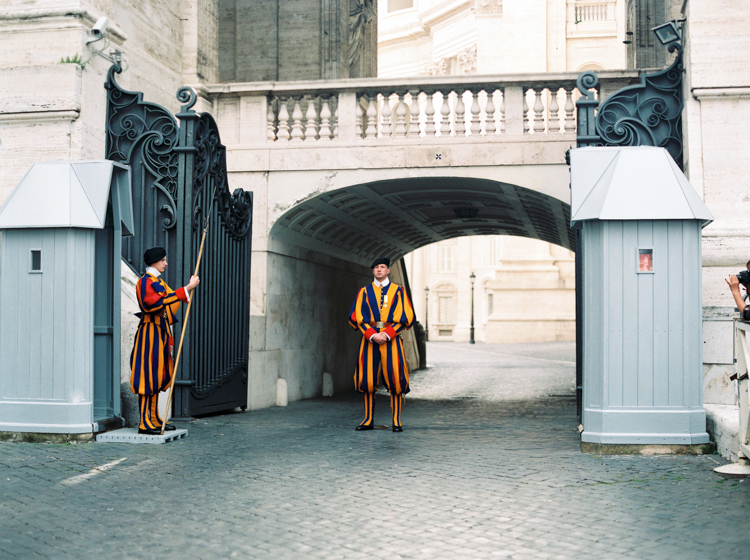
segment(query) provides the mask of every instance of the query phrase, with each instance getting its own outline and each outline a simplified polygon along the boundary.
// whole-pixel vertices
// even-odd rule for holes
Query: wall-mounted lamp
[[[656,27],[652,29],[661,43],[665,45],[681,40],[682,36],[681,30],[681,26],[678,27],[678,22],[684,22],[684,20],[672,20]]]

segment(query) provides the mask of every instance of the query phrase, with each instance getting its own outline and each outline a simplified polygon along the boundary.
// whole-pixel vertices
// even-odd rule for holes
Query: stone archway
[[[503,234],[543,240],[567,248],[574,247],[569,224],[569,205],[558,197],[515,184],[484,178],[445,175],[436,177],[406,177],[356,183],[344,187],[314,192],[286,208],[268,227],[267,250],[255,253],[253,273],[261,272],[264,293],[252,296],[257,303],[251,313],[251,369],[249,381],[249,407],[258,408],[275,404],[277,379],[284,379],[289,401],[314,397],[321,393],[323,373],[331,373],[336,391],[351,390],[351,372],[356,351],[356,335],[345,322],[357,288],[372,280],[367,266],[375,256],[388,255],[394,262],[413,250],[437,241],[472,235]],[[391,268],[396,281],[403,280],[403,271],[397,266]],[[547,185],[548,191],[564,193],[563,189]]]

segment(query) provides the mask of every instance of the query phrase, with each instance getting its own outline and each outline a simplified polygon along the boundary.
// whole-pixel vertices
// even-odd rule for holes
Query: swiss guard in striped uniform
[[[144,261],[147,266],[146,272],[136,283],[136,293],[140,311],[137,315],[140,319],[131,356],[131,390],[139,396],[140,421],[139,434],[157,435],[161,433],[162,420],[158,413],[158,393],[168,388],[173,372],[172,350],[173,344],[171,325],[176,321],[175,314],[182,302],[189,302],[190,292],[201,282],[197,276],[193,276],[187,285],[173,292],[161,277],[167,267],[166,250],[161,247],[154,247],[145,252]],[[175,430],[174,426],[167,425],[164,430]]]
[[[412,326],[415,316],[411,303],[403,287],[389,281],[388,277],[389,271],[390,259],[383,257],[375,259],[371,266],[374,277],[374,282],[359,291],[350,311],[349,322],[352,327],[359,330],[363,335],[354,376],[355,389],[364,393],[365,418],[355,430],[370,430],[374,428],[373,415],[375,401],[374,397],[381,376],[390,395],[394,432],[402,432],[401,415],[404,394],[409,392],[409,374],[402,341],[399,334]]]

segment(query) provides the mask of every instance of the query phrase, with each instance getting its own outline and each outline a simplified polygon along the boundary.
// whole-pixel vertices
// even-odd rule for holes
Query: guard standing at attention
[[[190,292],[201,282],[197,276],[192,276],[187,285],[173,292],[161,277],[167,267],[166,250],[161,247],[154,247],[145,252],[144,261],[147,266],[146,272],[136,283],[136,293],[140,311],[137,315],[140,319],[134,341],[134,346],[131,356],[131,390],[139,396],[140,421],[138,433],[158,436],[161,432],[162,421],[158,412],[158,393],[168,388],[173,372],[172,350],[173,344],[171,325],[176,322],[175,314],[182,302],[189,302]],[[164,430],[175,430],[174,426],[167,425]]]
[[[371,264],[375,281],[359,291],[351,309],[349,322],[352,327],[359,330],[363,335],[354,376],[355,389],[364,393],[365,419],[355,429],[359,431],[373,429],[375,395],[381,375],[390,397],[393,419],[392,431],[402,433],[401,414],[404,394],[409,392],[409,375],[402,341],[399,334],[412,326],[415,318],[413,308],[404,288],[388,280],[390,259],[385,257],[379,257]]]

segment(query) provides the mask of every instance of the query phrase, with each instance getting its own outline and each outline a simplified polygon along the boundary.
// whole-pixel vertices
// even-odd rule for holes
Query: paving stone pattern
[[[363,416],[360,395],[349,394],[294,403],[287,407],[201,418],[187,423],[189,437],[166,445],[0,443],[0,558],[5,559],[363,559],[692,559],[747,558],[750,483],[720,479],[711,469],[726,462],[719,456],[590,456],[579,452],[573,385],[573,345],[565,343],[527,345],[429,344],[428,370],[413,373],[413,390],[403,408],[404,433],[382,429],[356,433],[353,428]],[[387,395],[377,398],[376,424],[390,424]]]

